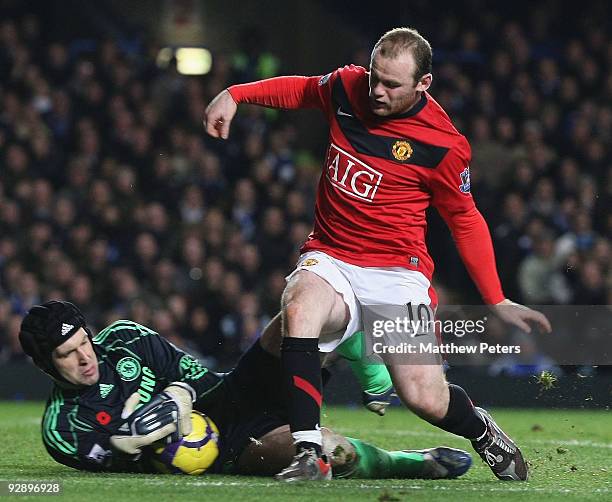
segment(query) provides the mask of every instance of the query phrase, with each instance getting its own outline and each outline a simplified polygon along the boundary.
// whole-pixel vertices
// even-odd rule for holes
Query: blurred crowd
[[[44,40],[44,20],[28,15],[0,20],[0,362],[23,358],[17,338],[22,315],[35,303],[64,297],[80,306],[95,329],[122,317],[150,326],[215,367],[236,359],[278,310],[285,275],[292,269],[300,246],[310,231],[316,186],[320,172],[319,160],[311,153],[297,150],[295,116],[271,114],[259,107],[242,107],[226,143],[205,136],[201,123],[204,106],[228,84],[260,78],[250,53],[232,56],[216,53],[211,73],[203,77],[182,77],[172,64],[163,70],[156,65],[156,45],[129,52],[113,39],[87,43]],[[530,304],[609,304],[612,297],[610,268],[612,219],[609,209],[612,201],[612,36],[603,30],[587,28],[572,37],[555,38],[545,18],[534,26],[484,16],[466,30],[446,18],[432,41],[435,57],[433,94],[472,144],[472,190],[491,228],[506,296]],[[437,286],[456,302],[464,302],[463,286],[450,280]],[[452,278],[453,263],[436,262],[441,278]],[[430,246],[448,246],[447,238],[434,229]],[[364,51],[355,53],[355,63],[368,64]]]

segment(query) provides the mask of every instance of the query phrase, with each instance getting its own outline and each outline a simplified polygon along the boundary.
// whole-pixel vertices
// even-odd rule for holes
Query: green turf
[[[295,485],[281,485],[267,478],[207,475],[196,477],[180,476],[99,474],[81,473],[54,463],[44,450],[40,437],[39,420],[43,407],[41,403],[0,403],[0,424],[5,446],[0,461],[0,480],[62,480],[64,489],[61,499],[113,502],[127,500],[216,500],[247,501],[255,500],[278,501],[309,500],[388,500],[472,500],[476,499],[533,500],[538,497],[547,502],[552,499],[579,500],[612,500],[612,467],[608,464],[612,453],[612,422],[610,412],[603,411],[517,410],[497,410],[494,414],[498,422],[521,446],[531,465],[531,480],[527,483],[498,482],[480,459],[476,459],[473,468],[459,480],[347,480]],[[469,449],[469,445],[462,439],[442,432],[397,407],[383,419],[361,410],[329,407],[324,413],[323,423],[343,434],[362,438],[388,449],[423,448],[442,444]]]

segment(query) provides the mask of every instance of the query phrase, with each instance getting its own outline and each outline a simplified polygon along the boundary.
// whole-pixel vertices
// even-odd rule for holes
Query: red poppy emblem
[[[106,425],[110,423],[111,419],[111,417],[108,413],[104,411],[101,411],[96,414],[96,418],[98,422],[102,425]]]

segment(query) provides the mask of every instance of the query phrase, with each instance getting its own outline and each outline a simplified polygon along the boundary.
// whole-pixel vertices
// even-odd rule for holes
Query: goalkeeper
[[[206,413],[220,429],[220,453],[209,472],[269,475],[288,465],[295,452],[286,417],[286,404],[280,392],[280,370],[278,360],[265,352],[258,342],[246,353],[232,373],[220,374],[208,370],[191,356],[181,351],[150,329],[131,321],[116,321],[94,337],[79,309],[69,302],[51,301],[32,308],[23,320],[19,336],[23,348],[37,366],[51,377],[55,384],[44,413],[42,425],[43,442],[49,454],[59,463],[81,470],[127,472],[153,472],[147,457],[147,447],[156,441],[169,437],[174,441],[191,432],[191,408]],[[467,452],[445,448],[407,452],[388,452],[356,439],[346,438],[324,429],[324,447],[331,459],[332,470],[337,477],[383,478],[428,478],[457,477],[468,470],[472,460]]]

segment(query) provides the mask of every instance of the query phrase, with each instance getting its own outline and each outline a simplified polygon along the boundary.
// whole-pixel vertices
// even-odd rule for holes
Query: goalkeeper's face
[[[89,337],[84,329],[81,328],[65,342],[54,349],[52,356],[53,363],[60,374],[64,379],[73,384],[79,386],[88,386],[97,384],[99,377],[98,361]]]

